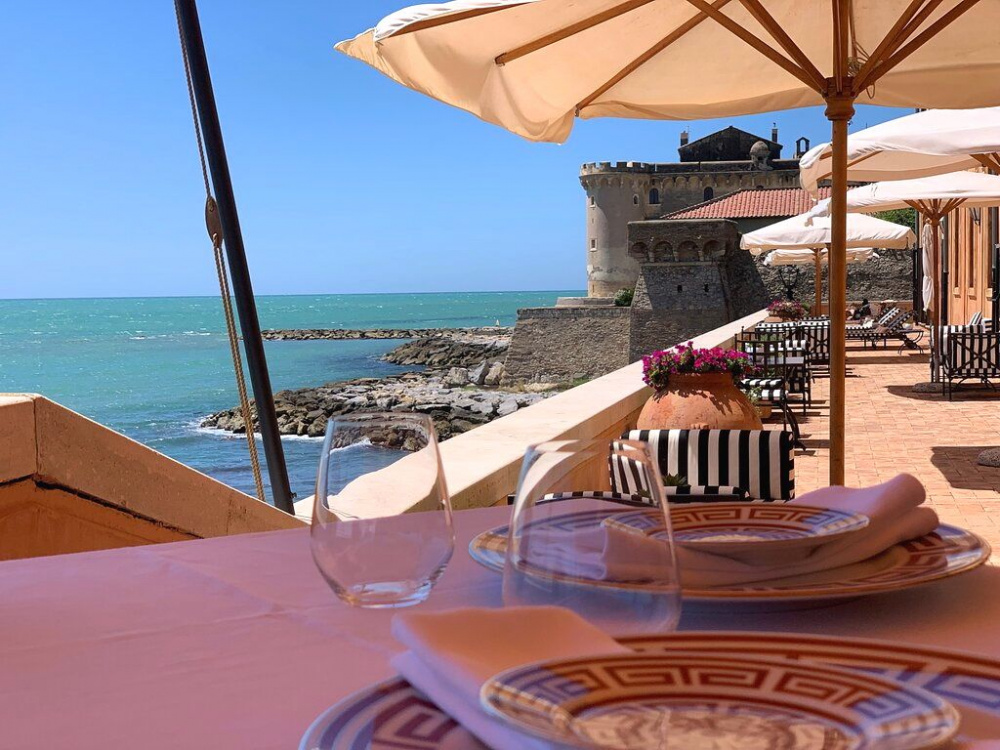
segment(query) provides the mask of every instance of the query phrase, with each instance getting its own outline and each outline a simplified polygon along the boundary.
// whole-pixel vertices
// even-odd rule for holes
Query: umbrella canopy
[[[398,82],[532,140],[562,142],[569,136],[575,118],[620,117],[651,119],[690,119],[713,118],[824,104],[832,59],[831,0],[714,0],[455,0],[409,7],[392,14],[367,31],[337,45],[337,49],[372,66]],[[1000,103],[996,84],[1000,71],[996,29],[1000,22],[1000,4],[990,0],[944,3],[960,7],[950,15],[910,0],[857,0],[841,4],[853,34],[847,56],[857,63],[856,79],[859,102],[901,107],[971,107]],[[907,46],[936,23],[939,36],[933,45]],[[898,57],[894,64],[885,40],[908,31],[891,49]],[[911,22],[912,28],[896,29],[899,20]]]
[[[832,242],[831,217],[815,216],[808,212],[770,225],[742,236],[741,247],[756,255],[773,250],[827,248]],[[862,214],[852,214],[847,217],[847,248],[884,248],[905,249],[915,244],[916,236],[910,229],[904,226]]]
[[[1000,65],[1000,0],[456,0],[406,8],[337,47],[403,84],[532,140],[561,142],[568,137],[575,119],[608,116],[653,119],[691,119],[739,115],[825,103],[832,134],[831,198],[833,202],[830,263],[831,338],[830,365],[830,483],[843,484],[845,459],[846,348],[844,335],[846,306],[845,210],[847,133],[855,102],[910,107],[980,107],[1000,105]]]
[[[907,180],[973,168],[983,165],[1000,170],[997,154],[1000,150],[1000,107],[960,110],[927,110],[886,122],[850,135],[847,143],[848,179],[863,182]],[[800,161],[801,186],[814,195],[818,192],[818,182],[832,177],[831,143],[824,143],[808,151]]]
[[[780,249],[769,252],[764,259],[763,263],[767,266],[809,265],[813,266],[816,262],[816,254],[819,253],[819,263],[827,263],[827,250],[799,249]],[[860,263],[880,258],[875,252],[873,248],[850,248],[847,252],[848,263]]]
[[[852,189],[847,192],[847,211],[852,212],[870,212],[913,207],[924,213],[934,213],[933,208],[936,204],[939,210],[961,207],[986,207],[1000,205],[1000,177],[979,172],[960,171],[916,179],[879,182]],[[822,200],[809,213],[818,216],[830,216],[829,200]],[[1000,120],[996,137],[1000,140]]]

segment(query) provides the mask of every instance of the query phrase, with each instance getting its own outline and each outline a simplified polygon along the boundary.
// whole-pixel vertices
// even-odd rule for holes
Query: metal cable
[[[217,205],[211,191],[211,187],[187,50],[182,31],[179,8],[175,0],[175,8],[183,62],[202,175],[206,194],[206,222],[212,244],[234,370],[254,481],[258,500],[266,501],[261,469],[255,438],[254,425],[239,346],[239,337],[233,311],[227,270],[222,250],[223,239],[221,229],[218,225]]]

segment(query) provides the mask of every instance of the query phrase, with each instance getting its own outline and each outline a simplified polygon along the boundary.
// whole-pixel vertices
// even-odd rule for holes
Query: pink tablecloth
[[[301,734],[322,710],[347,694],[391,674],[387,659],[399,649],[388,633],[392,611],[354,610],[338,602],[313,567],[305,529],[42,559],[0,563],[0,748],[156,749],[207,748],[213,750],[296,747]],[[911,591],[816,609],[771,613],[685,611],[682,628],[776,630],[847,634],[945,646],[1000,656],[1000,570],[985,568],[959,578]],[[424,609],[500,605],[500,577],[473,564],[464,550],[474,533],[507,520],[506,507],[457,513],[458,545],[453,561]]]

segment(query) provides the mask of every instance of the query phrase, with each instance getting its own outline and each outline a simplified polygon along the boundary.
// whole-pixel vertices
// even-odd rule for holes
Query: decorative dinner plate
[[[961,712],[960,741],[1000,738],[1000,660],[949,650],[865,639],[781,633],[691,632],[666,635],[620,638],[623,644],[643,654],[698,652],[749,659],[791,659],[826,664],[879,675],[907,685],[922,688],[951,702]],[[357,692],[322,713],[304,735],[299,750],[486,750],[484,746],[402,678],[395,678]]]
[[[618,654],[551,661],[510,669],[485,682],[480,695],[482,708],[525,733],[572,747],[623,750],[851,750],[888,746],[896,750],[937,747],[956,733],[960,716],[950,703],[927,691],[878,676],[817,663],[779,659],[763,660],[703,653],[674,651],[670,653]]]
[[[866,528],[870,522],[866,515],[803,505],[732,502],[733,503],[688,504],[672,507],[670,511],[671,522],[675,540],[678,544],[733,557],[751,555],[759,561],[771,554],[781,554],[790,549],[807,550]]]
[[[783,602],[807,602],[843,599],[900,590],[954,576],[974,569],[987,561],[991,551],[989,544],[972,532],[942,523],[933,533],[895,545],[879,555],[851,565],[811,574],[741,585],[683,589],[683,601],[716,603],[736,601],[758,603]],[[477,562],[494,571],[503,572],[508,526],[503,526],[483,533],[473,539],[469,547],[470,556]],[[567,515],[558,519],[562,529],[589,527],[607,517],[607,511],[595,511]],[[646,511],[634,511],[620,516],[625,517]]]

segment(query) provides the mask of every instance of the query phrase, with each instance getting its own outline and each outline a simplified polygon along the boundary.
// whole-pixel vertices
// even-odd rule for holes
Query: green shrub
[[[622,288],[616,293],[614,300],[615,306],[622,307],[628,307],[632,305],[634,294],[634,288]]]

